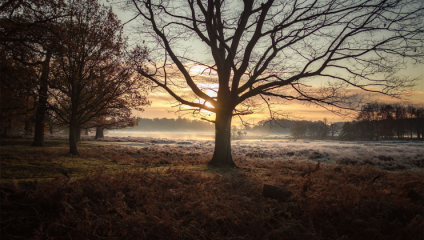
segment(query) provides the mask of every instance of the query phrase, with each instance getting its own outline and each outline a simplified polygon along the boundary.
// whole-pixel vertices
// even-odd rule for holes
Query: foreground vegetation
[[[152,147],[135,148],[122,146],[80,143],[80,157],[69,156],[65,141],[46,141],[46,147],[40,148],[29,147],[30,140],[2,139],[0,155],[1,159],[1,239],[226,239],[420,239],[424,233],[424,217],[422,193],[424,186],[422,169],[410,171],[389,171],[370,165],[358,165],[327,163],[298,158],[294,161],[272,160],[262,161],[237,155],[235,159],[240,169],[217,169],[205,167],[213,152],[183,154],[174,150],[185,146],[159,149]],[[293,192],[290,200],[278,200],[262,197],[263,184],[270,184]]]

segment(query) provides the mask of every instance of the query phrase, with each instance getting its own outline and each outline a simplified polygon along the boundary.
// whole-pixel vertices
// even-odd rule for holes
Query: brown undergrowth
[[[112,171],[104,165],[86,172],[83,177],[66,177],[57,173],[52,181],[22,182],[15,181],[1,185],[1,239],[221,239],[421,239],[424,234],[423,201],[410,193],[424,194],[423,171],[387,171],[370,165],[356,166],[297,159],[293,160],[247,159],[240,155],[235,155],[235,159],[240,168],[235,170],[195,172],[188,166],[206,164],[209,153],[201,154],[195,146],[190,151],[192,155],[181,155],[178,146],[165,148],[94,147],[81,149],[81,159],[97,159],[114,165],[127,164],[128,168]],[[286,202],[264,198],[261,193],[264,182],[292,191],[294,195]],[[30,153],[46,160],[63,156],[64,152],[50,149],[34,150]],[[18,161],[22,155],[10,160]]]
[[[64,177],[59,177],[52,182],[22,185],[17,184],[2,188],[2,239],[12,239],[25,233],[33,239],[101,239],[105,238],[122,239],[419,239],[423,232],[424,224],[422,203],[410,201],[407,192],[396,186],[402,181],[416,178],[415,174],[394,176],[386,175],[377,178],[392,187],[386,188],[373,182],[375,172],[363,170],[363,174],[346,174],[347,183],[331,184],[324,169],[311,169],[308,174],[300,173],[297,181],[281,181],[281,185],[290,186],[295,193],[291,202],[281,202],[263,198],[261,194],[262,181],[254,174],[241,171],[230,174],[215,174],[208,176],[171,167],[164,171],[142,170],[135,172],[122,171],[112,174],[99,170],[87,177],[71,181]],[[358,178],[369,176],[369,179],[358,180],[367,183],[351,182],[352,175]],[[422,188],[422,183],[409,181],[410,185]]]
[[[284,235],[293,239],[302,239],[302,236],[311,235],[301,222],[293,218],[291,214],[296,211],[296,207],[266,200],[260,196],[261,188],[257,181],[252,180],[252,175],[241,173],[230,175],[218,175],[206,176],[188,171],[170,168],[161,173],[145,170],[130,173],[122,172],[111,175],[101,170],[85,178],[70,182],[64,178],[59,178],[52,182],[36,185],[35,189],[25,190],[16,185],[14,191],[2,197],[2,208],[18,207],[14,210],[26,211],[24,220],[15,215],[15,224],[26,224],[33,227],[33,239],[101,239],[105,238],[132,239],[215,239],[272,238]],[[13,232],[13,228],[3,227],[3,237],[10,237],[17,233]],[[6,214],[11,210],[5,210],[2,214]]]

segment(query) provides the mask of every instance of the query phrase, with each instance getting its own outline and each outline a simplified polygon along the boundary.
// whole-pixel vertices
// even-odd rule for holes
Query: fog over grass
[[[232,151],[234,159],[238,165],[244,162],[254,161],[258,163],[265,164],[275,163],[287,161],[295,161],[318,162],[329,164],[354,165],[369,165],[388,170],[424,170],[424,143],[419,141],[381,141],[377,142],[371,141],[298,140],[279,139],[261,140],[239,139],[232,141]],[[180,155],[191,155],[195,153],[204,158],[212,158],[214,147],[214,140],[200,139],[189,139],[186,135],[180,134],[176,134],[171,138],[143,137],[121,136],[108,136],[97,142],[99,144],[112,146],[116,144],[123,146],[128,147],[130,151],[136,151],[141,148],[147,148],[154,151],[169,152],[169,154],[177,153]],[[94,141],[92,136],[82,136],[82,141]],[[55,139],[60,139],[65,137],[63,136],[53,135],[48,138]]]

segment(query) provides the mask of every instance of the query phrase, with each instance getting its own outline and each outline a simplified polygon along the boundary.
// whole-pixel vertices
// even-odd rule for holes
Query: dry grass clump
[[[100,158],[117,164],[128,165],[132,164],[137,166],[138,165],[144,167],[155,167],[165,165],[181,166],[182,165],[193,165],[206,164],[211,157],[211,152],[206,151],[198,146],[189,146],[169,145],[159,146],[155,145],[139,148],[129,146],[111,145],[104,146],[101,145],[97,146],[93,146],[80,149],[80,157],[87,158]]]
[[[189,165],[195,165],[206,164],[210,159],[212,155],[211,152],[206,151],[202,149],[197,146],[180,146],[167,146],[159,147],[155,146],[147,147],[142,148],[136,151],[137,155],[137,159],[136,161],[144,166],[153,166],[166,165],[170,164],[174,166]]]

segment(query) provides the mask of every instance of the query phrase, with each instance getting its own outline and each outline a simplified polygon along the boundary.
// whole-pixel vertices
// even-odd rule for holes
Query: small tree
[[[290,129],[290,132],[293,137],[296,138],[304,137],[307,131],[307,129],[308,125],[303,121],[296,121],[292,126]]]
[[[94,126],[96,130],[95,137],[96,140],[102,138],[104,138],[104,130],[107,129],[118,129],[128,127],[133,127],[138,124],[138,119],[134,116],[132,116],[130,108],[126,108],[124,109],[120,109],[119,113],[121,114],[117,115],[115,114],[107,115],[103,116],[99,118],[93,120],[93,123],[90,124],[90,126]],[[143,110],[141,109],[139,108],[139,110]]]
[[[406,132],[405,126],[406,118],[406,107],[400,104],[395,104],[394,107],[394,117],[396,122],[395,127],[396,134],[398,139],[404,139],[404,136]]]
[[[328,124],[328,122],[326,118],[324,118],[323,121],[319,121],[318,124],[319,125],[318,128],[318,134],[317,132],[318,137],[322,140],[327,136],[328,136],[328,134],[330,130]]]
[[[379,108],[379,103],[375,102],[373,102],[362,106],[360,111],[356,119],[360,122],[363,130],[364,135],[370,140],[378,140],[380,131],[379,132],[380,125],[380,121]]]
[[[335,134],[337,134],[338,133],[340,129],[339,125],[338,125],[335,123],[330,123],[330,126],[329,127],[332,139],[334,139]]]
[[[380,121],[381,121],[380,125],[379,134],[387,139],[392,139],[392,138],[394,134],[395,127],[394,118],[394,109],[392,105],[388,104],[380,104],[379,109],[378,115],[380,116]]]

